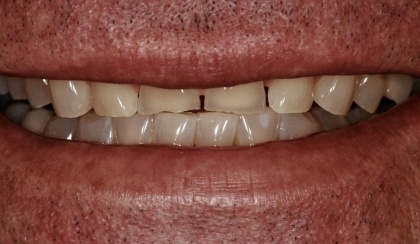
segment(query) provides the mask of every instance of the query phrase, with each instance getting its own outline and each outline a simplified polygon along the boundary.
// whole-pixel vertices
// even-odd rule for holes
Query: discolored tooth
[[[333,114],[338,115],[347,115],[353,101],[353,97],[355,84],[355,76],[321,76],[316,79],[314,89],[314,99],[317,104],[325,110]]]
[[[164,145],[189,146],[194,146],[194,141],[195,136],[197,121],[197,115],[192,113],[190,114],[161,113],[160,113],[155,115],[155,125],[154,142],[155,144]]]
[[[361,121],[369,119],[373,114],[366,111],[358,106],[354,107],[356,108],[351,109],[347,117],[350,123],[351,124],[355,124],[361,122]]]
[[[316,107],[311,110],[312,114],[316,120],[320,123],[322,132],[323,131],[327,131],[339,129],[347,126],[351,124],[347,117],[339,115],[335,115],[330,113],[319,107]]]
[[[385,83],[383,75],[363,75],[357,77],[353,100],[357,105],[365,110],[370,113],[375,112],[378,107],[385,92]]]
[[[16,77],[7,77],[6,79],[9,92],[14,100],[23,100],[27,99],[27,97],[25,87],[25,80],[24,78]]]
[[[115,138],[116,143],[121,144],[150,144],[153,142],[154,120],[153,116],[149,115],[143,115],[135,114],[130,117],[125,117],[113,118],[113,122],[116,134],[116,140]]]
[[[112,124],[112,117],[105,117],[99,116],[92,111],[80,117],[78,125],[76,132],[76,140],[79,141],[95,142],[103,144],[112,144],[114,140],[114,132]]]
[[[217,88],[206,89],[204,94],[205,98],[204,103],[204,109],[208,111],[231,112],[237,114],[248,114],[259,113],[263,111],[265,107],[266,103],[266,99],[263,81],[251,83],[239,85],[231,87]]]
[[[91,82],[92,99],[93,107],[97,115],[103,116],[116,117],[127,117],[131,116],[137,112],[138,93],[135,89],[133,85],[125,84],[112,84],[97,82]]]
[[[288,79],[279,79],[275,80],[269,85],[268,92],[268,99],[269,105],[275,112],[280,113],[300,113],[307,112],[311,108],[313,101],[313,95],[314,77],[302,77],[304,78]]]
[[[67,140],[74,140],[75,138],[75,133],[77,128],[78,122],[78,118],[62,118],[57,116],[53,116],[48,122],[48,123],[44,130],[43,135],[47,137],[52,138]]]
[[[41,136],[49,120],[53,115],[53,111],[49,110],[50,109],[38,108],[40,109],[35,109],[28,112],[22,122],[21,126],[25,129],[35,133]]]
[[[1,76],[0,74],[0,95],[4,95],[8,93],[9,93],[8,87],[7,84],[7,80],[5,76]]]
[[[321,126],[319,122],[313,117],[311,113],[307,112],[306,113],[288,114],[280,114],[280,123],[279,136],[280,140],[289,140],[301,138],[308,136],[315,133],[321,132]]]
[[[148,86],[140,86],[138,109],[139,114],[147,115],[156,114],[162,112],[166,112],[179,113],[192,110],[196,110],[200,109],[200,95],[198,89],[165,89]]]
[[[266,142],[273,141],[277,140],[278,134],[278,115],[271,108],[267,107],[262,113],[256,114],[241,115],[238,122],[236,140],[236,144],[242,146],[248,146]]]
[[[49,80],[49,85],[54,109],[56,113],[59,117],[72,118],[78,117],[88,112],[92,108],[91,95],[91,91],[90,84],[84,81],[62,80]]]
[[[398,74],[389,74],[385,76],[386,86],[386,88],[385,97],[393,101],[397,104],[400,104],[406,101],[409,97],[413,87],[414,83],[414,78],[408,75]]]
[[[31,107],[36,108],[40,108],[49,104],[53,102],[52,101],[48,84],[48,81],[45,79],[26,79],[25,82],[25,88],[27,95],[28,100]]]
[[[195,146],[233,146],[236,134],[237,127],[238,121],[238,115],[230,114],[215,112],[210,112],[206,113],[198,113],[198,121],[196,134],[195,141]]]
[[[23,102],[14,102],[9,105],[6,108],[4,113],[6,117],[16,124],[21,124],[26,115],[30,110],[30,108],[28,104]]]

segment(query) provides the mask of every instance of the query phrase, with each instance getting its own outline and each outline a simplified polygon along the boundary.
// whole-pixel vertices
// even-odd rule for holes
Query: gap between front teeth
[[[244,146],[279,140],[287,140],[305,137],[318,132],[337,129],[370,117],[377,109],[382,98],[385,97],[399,104],[407,100],[413,87],[414,79],[409,75],[392,74],[386,75],[335,76],[306,77],[291,79],[277,79],[264,82],[256,82],[229,87],[204,89],[164,89],[147,86],[66,80],[29,79],[0,76],[0,94],[10,94],[13,100],[28,100],[28,104],[16,102],[6,108],[5,115],[26,129],[38,134],[53,138],[93,142],[105,144],[150,144],[188,146]],[[54,111],[44,107],[52,103]],[[350,111],[353,102],[359,105]],[[204,96],[204,104],[201,104],[200,96]],[[314,100],[318,106],[314,106]]]

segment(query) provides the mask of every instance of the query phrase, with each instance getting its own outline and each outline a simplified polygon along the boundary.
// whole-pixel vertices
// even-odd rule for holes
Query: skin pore
[[[319,134],[295,141],[277,142],[246,148],[209,148],[201,149],[143,146],[109,146],[87,143],[54,140],[37,136],[0,117],[0,243],[107,242],[113,243],[188,242],[251,242],[260,243],[296,241],[301,242],[399,242],[416,243],[420,237],[420,153],[419,116],[420,98],[417,94],[404,104],[368,121],[340,130]],[[55,79],[78,79],[116,83],[146,84],[169,88],[202,88],[232,85],[266,79],[335,74],[370,74],[403,73],[420,77],[420,33],[420,4],[416,1],[383,1],[379,3],[347,1],[334,2],[326,1],[104,1],[0,1],[0,71],[1,75]]]

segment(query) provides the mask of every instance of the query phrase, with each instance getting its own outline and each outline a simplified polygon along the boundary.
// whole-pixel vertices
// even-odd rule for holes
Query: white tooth
[[[353,101],[353,97],[355,84],[355,76],[321,76],[315,81],[314,94],[314,99],[317,104],[324,109],[329,112],[336,115],[347,115]]]
[[[279,133],[280,140],[290,140],[295,139],[302,138],[321,131],[321,126],[319,122],[313,117],[311,113],[307,112],[306,113],[290,114],[281,114],[280,117],[280,135]]]
[[[314,116],[316,120],[320,122],[322,131],[327,131],[339,129],[347,126],[351,124],[347,117],[339,115],[335,115],[330,113],[319,107],[316,107],[311,110],[312,115]]]
[[[135,89],[133,85],[125,84],[110,84],[98,82],[91,82],[92,98],[93,104],[93,108],[97,114],[101,116],[118,117],[127,117],[131,116],[137,112],[138,93]]]
[[[29,104],[34,108],[40,108],[47,105],[51,103],[52,101],[48,84],[48,81],[45,79],[26,79],[25,82],[26,83],[25,87]]]
[[[154,121],[153,116],[134,114],[133,116],[127,117],[113,118],[113,121],[116,133],[116,143],[121,144],[152,144],[153,140]]]
[[[140,89],[138,107],[138,113],[146,115],[156,114],[161,112],[165,112],[179,113],[192,110],[196,110],[200,109],[200,95],[198,89],[165,89],[147,86],[141,86]]]
[[[7,85],[7,80],[5,76],[1,76],[0,74],[0,95],[4,95],[8,93],[9,93],[9,91]]]
[[[62,80],[49,80],[49,85],[54,109],[56,113],[59,117],[73,118],[78,117],[88,112],[92,108],[91,95],[91,91],[90,84],[84,81]]]
[[[385,76],[386,86],[386,90],[385,97],[395,102],[397,103],[395,104],[400,104],[406,101],[409,97],[414,84],[414,78],[408,75],[398,74],[389,74]]]
[[[385,92],[385,83],[383,75],[364,75],[362,76],[358,76],[357,79],[354,94],[354,102],[362,108],[367,111],[371,113],[375,112],[378,107]]]
[[[355,124],[361,122],[361,121],[369,119],[373,114],[370,113],[366,111],[358,106],[354,107],[356,108],[351,109],[348,115],[348,119],[350,123],[351,124]]]
[[[238,121],[238,115],[230,114],[215,112],[210,112],[206,113],[198,113],[198,122],[195,141],[195,146],[233,146],[235,138]]]
[[[75,134],[77,128],[78,122],[78,118],[62,118],[57,116],[53,116],[49,121],[43,133],[43,135],[47,137],[52,138],[67,140],[74,140]]]
[[[97,115],[92,111],[80,117],[79,122],[76,133],[76,140],[79,141],[95,142],[105,144],[112,144],[114,139],[114,132],[112,124],[112,117],[102,117]]]
[[[163,113],[159,113],[155,115],[155,129],[154,144],[166,145],[187,146],[193,146],[194,142],[197,120],[197,114],[185,114]]]
[[[4,113],[6,117],[16,124],[21,124],[26,115],[30,110],[30,108],[28,104],[21,102],[14,102],[7,106],[7,107]]]
[[[257,114],[241,115],[239,118],[237,130],[236,140],[236,144],[242,146],[247,146],[277,140],[278,134],[278,115],[272,109],[267,107],[262,113]]]
[[[28,112],[25,117],[21,124],[23,128],[35,133],[41,136],[49,120],[53,115],[53,111],[47,109],[41,108],[37,109],[35,109]]]
[[[8,89],[12,98],[15,100],[23,100],[27,99],[25,88],[25,80],[24,78],[14,77],[7,77],[7,81]]]
[[[313,101],[313,95],[314,77],[302,77],[304,78],[288,79],[279,79],[272,81],[268,89],[268,101],[270,106],[275,112],[280,113],[300,113],[307,112],[311,108]]]
[[[266,98],[265,94],[264,85],[262,81],[248,84],[244,84],[231,87],[217,88],[206,89],[204,94],[205,98],[204,104],[204,108],[206,111],[210,111],[231,112],[237,114],[248,114],[259,113],[263,111],[266,105]]]

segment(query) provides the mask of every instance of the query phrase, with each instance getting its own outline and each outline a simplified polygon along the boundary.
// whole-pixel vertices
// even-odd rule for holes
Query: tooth
[[[197,120],[197,114],[185,114],[163,113],[159,113],[155,115],[155,129],[154,144],[166,145],[187,146],[193,146],[194,142]]]
[[[51,103],[52,101],[48,84],[48,81],[45,79],[26,79],[25,82],[25,88],[27,95],[28,100],[31,107],[36,108],[40,108],[47,105]]]
[[[386,88],[385,97],[395,102],[397,103],[395,104],[400,104],[406,101],[409,97],[414,84],[414,78],[408,75],[398,74],[389,74],[385,76],[386,86]]]
[[[248,84],[244,84],[231,87],[217,88],[205,89],[205,96],[204,109],[208,111],[231,112],[237,114],[248,114],[259,113],[263,111],[265,107],[266,103],[266,98],[265,94],[264,85],[262,81]]]
[[[112,117],[102,117],[97,115],[92,111],[80,117],[78,126],[76,132],[76,140],[79,141],[95,142],[105,144],[112,144],[114,139],[114,132],[112,124]]]
[[[28,104],[21,102],[14,102],[7,106],[7,107],[4,113],[6,117],[16,124],[21,124],[26,115],[30,110],[30,108]]]
[[[364,75],[357,77],[353,100],[355,103],[368,112],[372,113],[376,111],[380,103],[385,91],[385,83],[383,75]]]
[[[192,110],[196,110],[200,109],[200,95],[198,89],[165,89],[147,86],[141,86],[140,90],[138,106],[138,113],[146,115],[155,114],[162,112],[169,112],[178,113]]]
[[[4,95],[8,93],[9,93],[9,91],[7,85],[7,80],[5,76],[1,76],[0,74],[0,95]]]
[[[273,81],[270,85],[268,89],[268,101],[270,106],[275,112],[280,113],[300,113],[307,112],[311,107],[313,102],[313,98],[312,93],[313,93],[314,77],[303,77],[305,78],[287,79],[278,79]]]
[[[230,114],[215,112],[210,112],[206,113],[198,113],[198,122],[195,141],[195,146],[233,146],[235,138],[238,121],[238,115]]]
[[[137,112],[138,93],[132,85],[126,84],[110,84],[98,82],[91,82],[92,98],[93,104],[93,108],[97,115],[103,116],[116,117],[127,117],[131,116]]]
[[[28,112],[22,122],[21,126],[25,129],[35,133],[41,136],[49,120],[53,115],[53,111],[47,109],[41,108],[37,109],[35,109]]]
[[[78,122],[78,118],[62,118],[57,116],[53,116],[49,121],[47,125],[44,130],[43,135],[46,137],[59,139],[68,140],[74,140],[75,134],[77,128]]]
[[[306,113],[288,114],[280,114],[280,132],[279,136],[280,140],[290,140],[295,139],[302,138],[321,131],[321,126],[319,122],[313,117],[311,113],[307,112]]]
[[[321,76],[315,81],[314,94],[314,99],[320,107],[333,114],[338,115],[347,115],[353,101],[353,97],[355,84],[355,76]]]
[[[91,95],[91,91],[90,84],[84,81],[62,80],[50,80],[49,83],[54,110],[59,117],[63,117],[70,118],[78,117],[88,112],[92,108]]]
[[[113,118],[113,121],[116,133],[116,143],[121,144],[151,144],[153,141],[153,135],[154,121],[153,116],[135,114],[130,117],[125,117]]]
[[[374,114],[372,114],[366,111],[358,106],[354,107],[356,108],[351,109],[347,117],[350,123],[351,124],[355,124],[368,119]]]
[[[236,140],[236,144],[242,146],[247,146],[277,140],[278,134],[278,115],[272,109],[267,107],[262,113],[257,114],[241,115],[239,118],[237,130]]]
[[[14,100],[23,100],[27,99],[25,88],[25,80],[24,78],[14,77],[7,77],[7,83],[9,92]]]
[[[337,115],[332,114],[319,107],[316,107],[311,110],[312,114],[316,120],[320,122],[322,132],[323,131],[327,131],[339,129],[347,126],[350,125],[350,121],[345,116]]]

